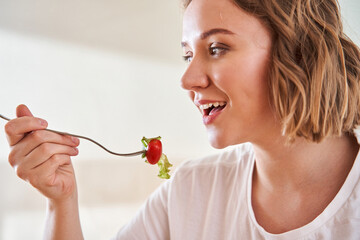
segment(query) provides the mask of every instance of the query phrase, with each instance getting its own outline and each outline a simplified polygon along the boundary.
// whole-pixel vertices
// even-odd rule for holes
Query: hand
[[[18,118],[11,120],[5,125],[5,129],[11,150],[9,157],[9,163],[15,170],[18,176],[22,179],[29,182],[32,186],[39,190],[44,196],[56,202],[65,200],[76,194],[76,184],[74,171],[70,157],[78,154],[77,146],[79,145],[79,139],[72,137],[58,134],[44,130],[47,126],[47,121],[33,117],[29,109],[24,105],[19,105],[16,110]]]

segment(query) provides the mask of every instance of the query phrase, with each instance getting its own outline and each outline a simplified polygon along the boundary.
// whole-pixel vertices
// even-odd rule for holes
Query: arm
[[[28,108],[21,104],[17,109],[17,118],[10,121],[5,125],[5,129],[11,150],[9,156],[9,163],[13,167],[20,178],[28,182],[35,188],[41,192],[47,199],[47,205],[46,228],[44,234],[44,239],[69,240],[83,239],[80,223],[78,208],[77,191],[74,170],[71,161],[71,156],[76,156],[78,153],[77,146],[80,144],[78,139],[61,135],[44,130],[47,126],[47,122],[41,119],[33,117]]]
[[[84,239],[82,234],[79,216],[77,194],[75,194],[67,201],[58,202],[51,200],[47,199],[47,205],[46,222],[44,235],[44,239],[52,239],[56,240],[65,239],[72,239],[76,240]]]

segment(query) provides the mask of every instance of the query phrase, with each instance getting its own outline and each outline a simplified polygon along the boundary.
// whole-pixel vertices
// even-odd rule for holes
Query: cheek
[[[232,116],[236,121],[240,117],[242,121],[251,122],[257,122],[256,119],[260,116],[268,116],[270,113],[268,77],[267,78],[268,68],[268,60],[250,54],[243,58],[239,57],[236,59],[228,60],[234,64],[226,64],[224,63],[220,71],[220,64],[218,69],[217,81],[218,87],[226,94],[230,101],[229,102],[233,107]]]
[[[258,54],[260,55],[253,54],[249,54],[246,58],[240,59],[233,65],[233,69],[230,70],[236,78],[239,88],[241,85],[244,94],[249,98],[267,97],[269,88],[268,85],[268,71],[269,63],[268,58],[266,54]]]
[[[220,89],[227,94],[231,101],[238,98],[254,99],[268,94],[267,66],[255,59],[250,58],[245,60],[240,59],[230,60],[231,64],[225,63],[217,65],[213,70],[214,84]]]

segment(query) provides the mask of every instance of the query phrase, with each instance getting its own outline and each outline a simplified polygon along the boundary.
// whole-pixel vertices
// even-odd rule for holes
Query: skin
[[[254,147],[256,162],[253,178],[252,195],[253,209],[258,223],[266,230],[271,233],[282,233],[302,226],[310,222],[322,212],[335,196],[344,182],[355,160],[359,147],[354,137],[347,136],[337,137],[329,137],[320,143],[309,142],[301,138],[295,139],[293,144],[287,146],[285,137],[281,133],[281,125],[274,113],[269,102],[269,94],[267,72],[269,67],[272,42],[271,33],[257,18],[248,14],[238,7],[230,0],[193,0],[187,8],[184,15],[183,34],[183,46],[185,58],[189,63],[181,81],[182,87],[188,91],[191,100],[199,107],[197,103],[201,100],[223,101],[227,102],[226,107],[211,124],[205,124],[211,145],[218,148],[250,141]],[[210,29],[225,29],[212,34],[208,34]],[[212,50],[213,46],[226,46],[225,49]]]
[[[74,170],[70,158],[78,154],[77,146],[79,145],[79,139],[57,134],[43,130],[48,126],[45,120],[33,117],[29,109],[24,105],[17,106],[17,118],[10,121],[5,125],[5,130],[11,150],[9,157],[9,163],[15,170],[18,176],[29,183],[35,188],[39,190],[47,199],[47,203],[46,226],[44,234],[44,239],[83,239],[79,217],[76,184]]]

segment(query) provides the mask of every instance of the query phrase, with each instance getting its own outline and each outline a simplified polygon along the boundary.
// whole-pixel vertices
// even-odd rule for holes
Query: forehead
[[[228,29],[234,32],[239,31],[243,28],[250,25],[254,25],[253,17],[248,14],[243,10],[238,7],[232,0],[193,0],[188,6],[184,12],[183,25],[183,38],[188,39],[186,38],[197,37],[194,35],[200,35],[202,31],[206,31],[212,28],[223,28]]]

